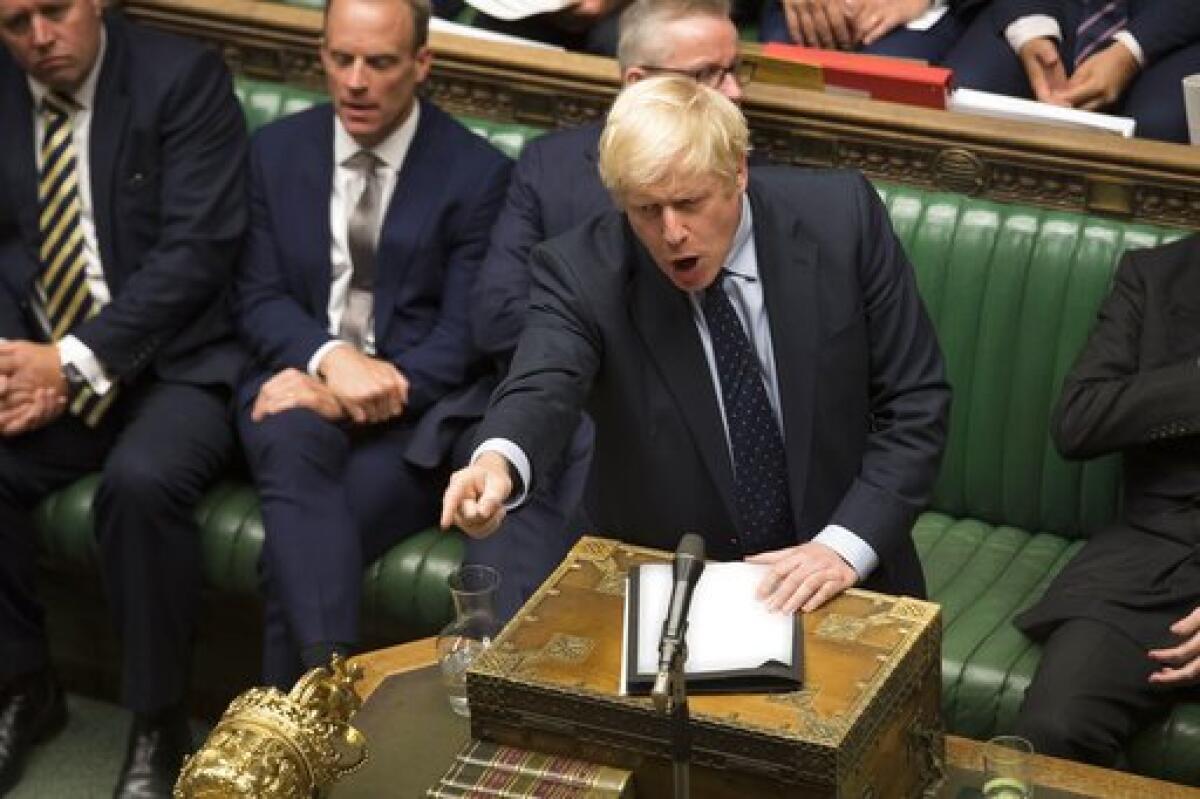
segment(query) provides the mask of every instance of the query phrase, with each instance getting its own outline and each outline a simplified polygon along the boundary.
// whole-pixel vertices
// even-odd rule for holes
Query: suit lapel
[[[119,190],[117,170],[118,159],[128,123],[130,102],[125,90],[124,67],[124,40],[118,25],[109,24],[107,28],[108,35],[105,56],[97,84],[91,119],[89,168],[92,192],[93,214],[102,263],[105,267],[106,277],[114,292],[118,290],[122,279],[114,249],[113,234],[114,229],[113,210],[115,192]]]
[[[691,434],[702,461],[710,474],[731,520],[737,519],[732,494],[733,474],[723,426],[708,363],[705,357],[688,298],[665,278],[625,223],[627,237],[634,250],[636,262],[630,289],[629,305],[634,323],[650,356]]]
[[[815,283],[817,259],[816,246],[801,235],[795,220],[758,200],[752,184],[750,194],[753,215],[755,248],[771,335],[782,409],[790,497],[797,526],[802,515],[811,453],[812,428],[819,322]]]
[[[295,173],[294,199],[294,226],[286,232],[285,238],[291,242],[290,251],[295,253],[296,263],[304,265],[301,274],[313,311],[319,315],[323,325],[328,325],[328,309],[332,278],[331,254],[332,250],[331,212],[334,169],[334,124],[332,106],[326,104],[321,112],[312,116],[313,129],[304,136],[304,144]]]
[[[0,108],[12,109],[14,115],[1,126],[0,141],[4,143],[2,160],[3,180],[8,185],[22,240],[31,257],[0,265],[20,296],[27,296],[37,271],[37,254],[39,247],[37,177],[32,111],[32,100],[23,73],[14,68],[9,71]]]
[[[394,305],[396,292],[412,263],[413,246],[417,243],[431,209],[438,204],[430,189],[440,186],[439,174],[445,163],[440,155],[436,129],[438,120],[430,106],[422,104],[418,125],[396,181],[396,186],[384,218],[376,257],[375,326],[375,340],[381,349],[387,340],[394,314],[389,311]]]

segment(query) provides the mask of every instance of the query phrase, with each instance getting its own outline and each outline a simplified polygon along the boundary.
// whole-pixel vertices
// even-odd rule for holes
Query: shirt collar
[[[739,278],[755,281],[760,277],[756,259],[753,255],[752,239],[753,227],[752,211],[747,195],[743,191],[741,203],[741,214],[738,226],[735,232],[731,246],[724,265],[724,270]]]
[[[95,61],[79,88],[69,95],[80,109],[90,110],[93,108],[98,81],[107,49],[107,33],[105,28],[101,25],[100,34],[100,42]],[[34,109],[40,109],[45,96],[51,91],[50,87],[38,81],[31,77],[27,77],[29,87],[34,103]]]
[[[396,171],[401,168],[414,137],[420,114],[420,102],[414,102],[412,109],[405,120],[381,143],[369,149],[391,170]],[[364,148],[355,141],[345,130],[340,120],[335,113],[334,118],[335,135],[334,146],[335,163],[341,167],[352,157]]]

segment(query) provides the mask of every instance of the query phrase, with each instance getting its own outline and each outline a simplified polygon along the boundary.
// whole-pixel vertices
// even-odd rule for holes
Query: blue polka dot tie
[[[782,548],[797,543],[792,524],[784,446],[781,433],[770,405],[759,362],[743,327],[723,287],[727,273],[723,272],[704,293],[702,305],[713,347],[733,457],[734,494],[743,551],[747,554]]]

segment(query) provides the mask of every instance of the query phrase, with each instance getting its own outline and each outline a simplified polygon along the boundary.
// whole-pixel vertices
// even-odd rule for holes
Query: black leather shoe
[[[154,715],[135,714],[128,744],[126,756],[114,794],[114,799],[169,799],[180,772],[184,758],[192,752],[192,742],[186,714],[183,709],[173,709]]]
[[[0,797],[8,792],[20,779],[28,752],[35,745],[51,738],[65,727],[67,715],[62,689],[50,671],[46,670],[24,677],[9,685],[0,701]]]

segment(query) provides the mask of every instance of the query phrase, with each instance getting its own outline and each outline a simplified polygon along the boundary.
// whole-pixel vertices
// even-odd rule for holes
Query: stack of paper
[[[951,93],[947,106],[947,110],[985,116],[1040,123],[1109,133],[1127,137],[1133,137],[1136,124],[1134,119],[1048,104],[1036,101],[964,88],[957,88]]]

